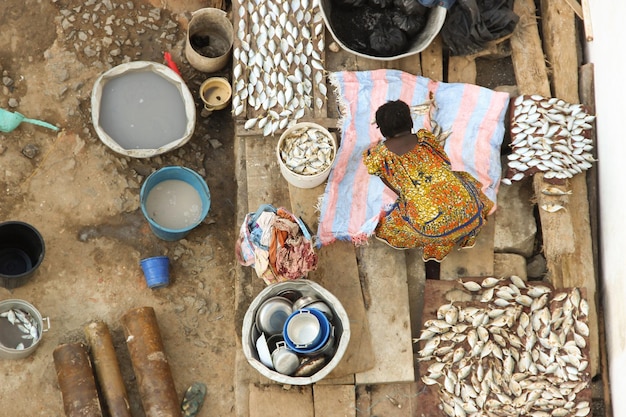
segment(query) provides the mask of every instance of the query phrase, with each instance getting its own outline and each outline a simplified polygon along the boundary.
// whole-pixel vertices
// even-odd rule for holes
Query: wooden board
[[[275,151],[277,141],[258,138],[250,138],[245,141],[245,151],[248,198],[248,207],[250,211],[256,211],[261,204],[272,204],[276,207],[289,207],[289,198],[287,182],[281,175]]]
[[[326,417],[356,417],[355,400],[355,387],[352,385],[318,385],[313,386],[314,405],[315,415]]]
[[[288,390],[280,385],[261,385],[251,384],[249,387],[249,417],[314,417],[313,395],[311,386],[291,386]]]
[[[430,417],[438,415],[437,402],[427,391],[421,382],[409,382],[405,383],[398,383],[382,384],[371,386],[357,386],[357,412],[356,417],[374,417],[378,416],[393,417],[424,416]]]
[[[424,328],[424,322],[437,318],[437,311],[440,306],[452,303],[458,307],[473,306],[480,308],[484,308],[484,303],[480,302],[481,293],[472,293],[464,289],[458,281],[443,281],[427,280],[425,291],[429,296],[425,299],[422,317],[422,328]],[[428,385],[425,389],[423,404],[428,404],[433,411],[424,415],[433,416],[445,416],[444,411],[432,406],[432,402],[439,403],[438,385]],[[588,383],[585,389],[579,392],[576,398],[576,402],[585,401],[591,401],[591,388]],[[429,374],[427,370],[434,360],[420,361],[420,377]],[[484,278],[469,278],[463,280],[464,282],[471,281],[481,283]],[[590,383],[591,378],[588,372],[581,380]],[[588,359],[589,356],[589,346],[581,350]],[[503,280],[497,285],[510,285],[510,280]],[[580,289],[582,298],[587,299],[586,290]],[[562,291],[571,291],[570,287],[559,290],[554,290],[552,294]],[[549,306],[557,306],[558,302],[549,301]],[[466,351],[470,350],[469,345],[465,344]],[[424,342],[420,342],[420,348],[424,347]],[[441,342],[439,346],[444,346],[445,342]],[[476,368],[475,364],[472,369]],[[547,284],[539,283],[541,285]]]
[[[328,379],[340,378],[371,369],[374,365],[374,357],[369,325],[362,293],[355,250],[354,246],[349,242],[338,241],[328,246],[322,247],[318,252],[318,266],[316,270],[309,273],[308,278],[320,284],[338,298],[345,310],[350,320],[351,332],[350,342],[342,359],[334,370],[328,375]],[[317,214],[315,208],[318,198],[324,192],[324,184],[308,190],[289,185],[292,211],[308,225],[312,232],[317,231]]]
[[[363,280],[362,284],[367,307],[367,316],[372,337],[375,360],[375,367],[369,371],[356,374],[356,384],[370,384],[396,382],[414,381],[414,375],[408,292],[406,277],[406,261],[404,251],[396,250],[373,238],[368,245],[359,249],[359,266]]]
[[[458,246],[441,262],[440,273],[440,279],[447,280],[454,280],[463,277],[481,277],[492,276],[494,273],[494,248],[495,226],[495,216],[491,216],[483,227],[477,237],[475,245],[470,248],[459,248]]]
[[[576,49],[575,22],[572,10],[563,1],[549,2],[542,2],[542,30],[547,61],[551,63],[551,72],[555,91],[551,92],[548,74],[544,62],[543,50],[535,17],[536,12],[533,1],[523,0],[515,0],[514,11],[520,15],[520,20],[511,38],[513,64],[520,94],[539,94],[546,97],[555,96],[571,103],[578,103],[578,69]],[[590,361],[592,372],[595,376],[599,368],[599,355],[597,317],[597,309],[595,299],[596,287],[589,219],[589,206],[585,173],[574,176],[566,185],[574,193],[566,198],[560,199],[543,195],[541,191],[546,185],[541,174],[534,175],[533,182],[537,204],[560,202],[568,209],[554,214],[539,209],[542,231],[543,251],[546,258],[550,282],[556,287],[584,287],[590,295],[590,320],[591,334],[590,338],[591,350]],[[535,45],[539,48],[530,47]]]

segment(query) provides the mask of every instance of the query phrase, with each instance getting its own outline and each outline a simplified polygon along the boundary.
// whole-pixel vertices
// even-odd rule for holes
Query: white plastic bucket
[[[333,29],[331,24],[330,17],[332,7],[331,0],[320,0],[320,8],[326,27],[337,44],[345,50],[355,55],[374,60],[387,61],[395,60],[414,55],[423,51],[430,45],[439,33],[443,26],[447,13],[447,9],[441,6],[434,7],[430,10],[426,26],[415,38],[408,51],[398,55],[387,57],[382,57],[361,53],[353,50],[348,47],[338,38]]]
[[[16,299],[9,299],[0,302],[0,358],[9,359],[21,359],[29,356],[36,350],[42,337],[42,333],[48,331],[50,327],[49,318],[43,318],[38,310],[31,304],[25,301]],[[32,318],[37,329],[37,336],[31,339],[25,339],[21,338],[22,331],[18,329],[18,324],[17,317],[14,325],[10,323],[8,317],[2,317],[11,310],[19,310]],[[17,349],[17,344],[23,340],[24,349]],[[48,323],[45,329],[43,325],[44,320]]]
[[[283,132],[279,139],[276,149],[276,154],[282,176],[291,184],[300,188],[313,188],[323,183],[328,177],[337,154],[337,144],[335,136],[331,134],[328,130],[318,124],[309,122],[302,122],[294,125]],[[299,174],[293,171],[286,165],[281,156],[281,151],[285,139],[291,135],[295,131],[304,128],[315,128],[325,133],[328,137],[333,147],[332,155],[332,159],[329,166],[324,170],[316,174],[310,175],[305,175]]]
[[[340,362],[347,348],[350,337],[350,325],[348,315],[339,300],[330,292],[315,282],[303,279],[299,279],[270,285],[260,292],[250,305],[243,319],[242,334],[242,344],[244,355],[252,367],[269,379],[280,383],[294,385],[306,385],[315,383],[326,377]],[[321,299],[330,306],[333,311],[334,341],[336,349],[332,357],[322,368],[310,376],[304,377],[291,376],[283,374],[269,368],[261,362],[253,341],[257,339],[260,335],[255,325],[255,317],[258,309],[264,301],[286,290],[294,290],[299,292],[304,296],[311,296]]]

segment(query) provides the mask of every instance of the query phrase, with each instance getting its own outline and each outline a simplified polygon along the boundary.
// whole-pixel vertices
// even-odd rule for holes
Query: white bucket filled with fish
[[[290,184],[300,188],[313,188],[321,184],[327,179],[336,156],[337,148],[336,137],[323,127],[315,123],[307,122],[302,122],[296,124],[285,131],[280,137],[276,150],[281,173]]]
[[[148,158],[182,147],[192,136],[195,128],[196,112],[194,98],[182,78],[167,66],[155,62],[145,61],[137,61],[119,65],[103,73],[95,82],[91,98],[92,122],[99,139],[113,151],[126,156],[138,158]]]
[[[50,326],[48,318],[43,318],[38,310],[32,305],[26,301],[15,299],[0,301],[0,358],[9,359],[19,359],[24,358],[32,354],[38,346],[43,332],[48,330]],[[47,323],[47,327],[44,329],[44,319]]]

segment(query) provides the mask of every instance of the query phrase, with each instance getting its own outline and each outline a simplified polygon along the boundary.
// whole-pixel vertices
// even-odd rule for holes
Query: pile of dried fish
[[[502,182],[506,184],[520,180],[537,172],[543,172],[545,179],[563,180],[589,169],[594,159],[591,152],[593,148],[592,140],[589,136],[595,116],[588,114],[582,104],[571,104],[557,98],[548,98],[538,95],[522,95],[515,98],[511,126],[511,140],[512,153],[508,155],[508,170]]]
[[[287,0],[280,2],[265,0],[252,0],[240,5],[237,11],[239,16],[237,35],[241,45],[232,50],[235,62],[233,70],[233,93],[232,106],[235,117],[241,115],[247,106],[261,113],[258,117],[247,120],[244,126],[246,130],[255,127],[263,129],[263,136],[271,135],[303,117],[307,109],[322,108],[326,99],[327,92],[321,53],[324,49],[324,22],[320,12],[314,12],[312,0]]]
[[[30,313],[17,308],[14,308],[0,313],[0,318],[4,318],[12,325],[17,327],[20,331],[22,333],[21,338],[25,340],[25,343],[29,346],[39,339],[39,330],[35,320]],[[4,346],[6,347],[18,350],[22,350],[26,347],[24,343],[20,342],[15,346]]]
[[[530,285],[514,275],[510,280],[487,278],[480,283],[472,281],[462,282],[464,288],[480,299],[480,303],[449,303],[438,308],[436,319],[425,321],[421,336],[420,360],[430,362],[422,381],[428,385],[439,385],[441,408],[450,417],[481,416],[583,417],[590,414],[590,401],[577,399],[578,394],[588,386],[589,374],[585,351],[589,329],[586,323],[589,307],[578,288],[557,292],[544,285]]]
[[[285,135],[279,149],[282,162],[292,171],[301,175],[316,175],[326,170],[333,162],[335,155],[335,149],[333,140],[327,131],[311,126],[306,126],[299,128],[296,127]]]

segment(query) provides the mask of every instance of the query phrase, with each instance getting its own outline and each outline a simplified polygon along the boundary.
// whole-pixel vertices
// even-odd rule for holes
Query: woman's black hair
[[[387,138],[393,137],[399,134],[412,131],[413,126],[413,122],[408,104],[400,100],[389,101],[378,108],[375,115],[376,122],[382,135]]]

